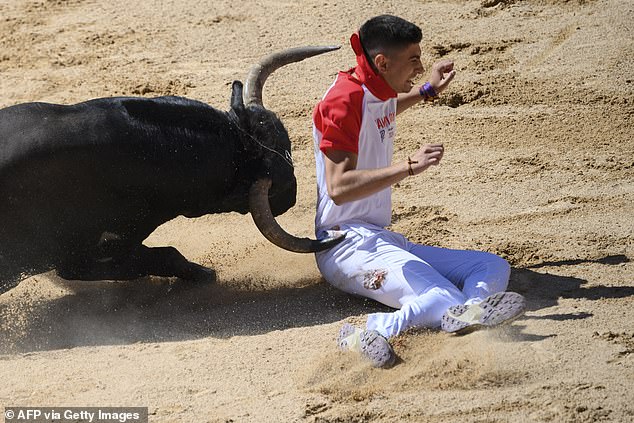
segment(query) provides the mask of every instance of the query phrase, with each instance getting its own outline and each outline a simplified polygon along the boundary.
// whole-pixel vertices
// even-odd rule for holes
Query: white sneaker
[[[526,303],[525,299],[522,295],[512,292],[499,292],[488,297],[479,303],[467,305],[456,305],[448,308],[441,320],[441,329],[446,332],[460,334],[466,334],[484,327],[493,327],[503,324],[507,324],[524,314],[526,307]]]
[[[340,330],[337,342],[341,350],[358,352],[365,358],[370,361],[373,367],[386,368],[392,366],[396,360],[396,355],[393,350],[387,339],[380,334],[375,330],[362,330],[353,326],[346,322]]]

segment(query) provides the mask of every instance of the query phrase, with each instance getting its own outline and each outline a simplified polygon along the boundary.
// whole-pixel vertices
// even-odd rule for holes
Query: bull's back
[[[200,102],[178,97],[163,97],[150,99],[129,97],[115,97],[92,100],[74,105],[63,105],[44,103],[26,103],[0,109],[0,172],[22,160],[29,160],[37,156],[49,156],[66,152],[84,150],[90,152],[108,151],[135,152],[156,157],[161,154],[172,153],[175,146],[199,142],[210,134],[223,129],[225,119],[222,113]]]
[[[50,157],[55,154],[75,148],[84,148],[99,141],[98,133],[108,126],[108,117],[113,113],[106,108],[87,107],[83,104],[70,106],[42,103],[28,103],[13,106],[0,110],[0,172],[6,171],[10,167],[19,165],[21,161],[30,160],[35,157]]]

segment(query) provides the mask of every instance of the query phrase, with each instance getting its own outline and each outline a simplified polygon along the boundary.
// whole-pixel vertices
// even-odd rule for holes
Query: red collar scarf
[[[370,91],[374,95],[381,100],[385,101],[391,98],[397,97],[397,93],[389,85],[384,78],[375,72],[364,53],[364,50],[358,33],[354,33],[350,39],[351,46],[356,55],[357,65],[354,71],[360,80]]]

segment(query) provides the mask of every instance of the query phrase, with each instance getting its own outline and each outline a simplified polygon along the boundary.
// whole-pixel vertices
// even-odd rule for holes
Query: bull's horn
[[[258,179],[251,187],[249,194],[249,206],[252,217],[256,225],[262,234],[271,242],[281,248],[291,251],[301,253],[312,253],[328,249],[340,242],[345,238],[345,234],[320,240],[314,240],[307,238],[299,238],[289,234],[279,226],[272,214],[270,207],[268,196],[268,192],[272,182],[269,178]]]
[[[244,102],[247,107],[252,104],[263,105],[262,98],[262,90],[265,82],[269,75],[279,68],[288,64],[301,61],[307,58],[324,53],[339,49],[341,46],[311,46],[303,47],[293,48],[274,53],[262,59],[259,64],[254,65],[251,69],[248,75],[245,83],[244,98]]]

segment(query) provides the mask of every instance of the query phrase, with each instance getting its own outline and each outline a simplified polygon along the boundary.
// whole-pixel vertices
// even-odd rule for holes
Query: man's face
[[[398,93],[410,92],[414,84],[413,80],[425,71],[421,61],[421,50],[419,45],[415,43],[405,48],[390,53],[386,55],[379,54],[375,58],[375,64],[379,72],[392,88]]]

